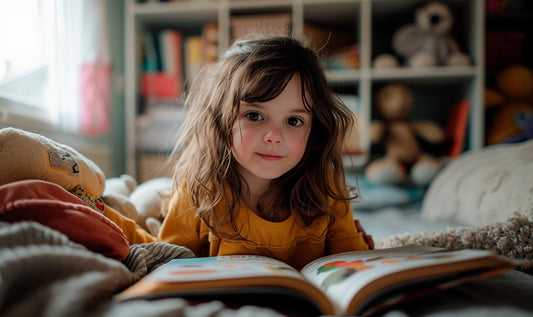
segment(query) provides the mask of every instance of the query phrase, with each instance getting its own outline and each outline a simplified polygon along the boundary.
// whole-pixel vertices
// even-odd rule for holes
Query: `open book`
[[[413,246],[367,251],[356,251],[327,256],[313,261],[299,271],[282,262],[267,257],[246,255],[183,259],[175,259],[162,266],[119,294],[118,299],[181,297],[194,300],[221,300],[232,305],[250,304],[269,307],[291,313],[315,315],[321,314],[328,315],[365,315],[394,305],[402,301],[453,286],[469,280],[491,276],[513,268],[510,262],[487,251],[475,250],[448,250],[440,248]]]

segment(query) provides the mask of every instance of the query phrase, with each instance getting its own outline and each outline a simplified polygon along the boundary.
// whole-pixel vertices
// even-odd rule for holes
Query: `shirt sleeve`
[[[326,246],[327,254],[333,254],[350,251],[366,250],[370,249],[364,238],[362,233],[357,231],[354,221],[351,205],[350,204],[346,210],[344,202],[339,201],[332,202],[332,207],[335,213],[335,218],[328,231]]]
[[[114,209],[106,205],[105,205],[103,213],[105,216],[119,226],[123,231],[130,244],[137,244],[144,243],[153,242],[157,241],[157,239],[141,228],[131,219],[125,216],[124,216]]]
[[[176,192],[171,201],[168,213],[163,222],[158,237],[161,241],[173,244],[184,246],[188,248],[198,256],[203,256],[207,241],[207,235],[201,218],[197,215],[196,210],[193,205],[183,191]]]

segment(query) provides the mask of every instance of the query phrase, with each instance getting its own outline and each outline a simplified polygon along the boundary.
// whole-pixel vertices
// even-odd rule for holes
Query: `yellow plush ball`
[[[498,76],[497,81],[497,86],[500,92],[504,94],[507,98],[514,99],[521,99],[525,98],[529,96],[533,93],[533,72],[529,69],[521,65],[514,65],[508,67],[501,72]]]

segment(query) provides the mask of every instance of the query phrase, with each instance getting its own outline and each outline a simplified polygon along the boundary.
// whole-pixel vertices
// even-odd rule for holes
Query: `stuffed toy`
[[[118,177],[108,178],[105,181],[105,188],[103,194],[105,196],[112,194],[119,194],[125,196],[129,196],[133,190],[137,187],[138,183],[134,177],[128,174],[124,174]]]
[[[408,119],[413,105],[413,94],[409,87],[403,84],[395,83],[390,83],[378,90],[374,100],[374,108],[381,120],[374,120],[370,126],[369,136],[372,144],[381,144],[383,148],[383,155],[370,162],[365,169],[365,176],[368,181],[385,184],[413,184],[417,186],[427,186],[442,168],[442,164],[438,159],[423,151],[419,138],[431,144],[438,144],[446,142],[446,135],[443,129],[433,122],[427,121],[415,121]]]
[[[0,130],[0,185],[16,181],[32,179],[38,179],[58,184],[99,211],[104,210],[103,202],[101,198],[105,185],[105,176],[102,170],[93,162],[71,147],[56,142],[41,135],[13,128],[5,128]]]
[[[105,181],[105,188],[102,196],[103,202],[118,211],[125,216],[135,221],[135,222],[145,230],[148,229],[140,224],[144,224],[144,219],[139,214],[134,206],[129,199],[131,192],[137,187],[137,181],[131,175],[125,174],[118,177],[107,178]]]
[[[458,44],[450,34],[453,23],[453,17],[449,6],[444,3],[434,1],[426,4],[418,9],[415,14],[415,23],[403,26],[394,33],[392,42],[393,50],[404,60],[406,65],[412,67],[427,67],[441,65],[464,66],[471,64],[470,58],[460,50]],[[383,54],[377,56],[374,61],[374,68],[384,68],[397,67],[399,63],[394,55],[390,54]]]
[[[496,88],[487,88],[485,91],[485,105],[487,113],[487,144],[508,143],[515,143],[533,139],[533,71],[522,65],[511,65],[502,70],[498,75],[496,81]]]
[[[172,187],[172,179],[168,177],[162,177],[151,179],[142,183],[137,186],[137,183],[132,176],[126,174],[113,178],[106,179],[106,189],[102,198],[104,202],[123,214],[124,215],[134,220],[139,226],[153,235],[157,236],[163,219],[166,214],[167,200],[170,195]]]

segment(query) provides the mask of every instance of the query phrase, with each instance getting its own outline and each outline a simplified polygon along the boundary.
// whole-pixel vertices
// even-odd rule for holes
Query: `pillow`
[[[58,185],[50,182],[39,180],[24,180],[10,183],[0,186],[0,221],[11,223],[26,221],[34,221],[65,234],[70,240],[83,245],[89,250],[100,253],[107,257],[123,261],[129,254],[129,243],[122,230],[115,224],[81,200]]]
[[[421,215],[423,219],[432,220],[450,220],[464,224],[477,226],[490,224],[504,221],[516,213],[533,218],[533,140],[521,143],[493,145],[477,150],[464,153],[453,160],[438,174],[429,187],[422,204]]]

